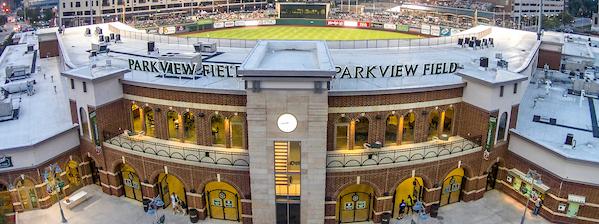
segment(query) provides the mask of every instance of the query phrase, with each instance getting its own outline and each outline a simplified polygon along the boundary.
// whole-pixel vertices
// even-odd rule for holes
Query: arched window
[[[364,144],[368,142],[368,140],[369,120],[365,117],[361,117],[355,120],[355,128],[354,139],[355,145],[354,143],[354,148],[364,148]]]
[[[168,138],[171,140],[179,140],[178,135],[177,133],[180,127],[179,120],[179,115],[177,112],[173,111],[168,111],[167,114],[167,120],[168,134]]]
[[[335,149],[338,150],[347,150],[348,148],[349,134],[349,121],[350,120],[345,117],[340,117],[335,124]]]
[[[79,163],[73,160],[70,160],[65,166],[65,170],[66,176],[68,180],[70,185],[77,186],[80,184],[81,180],[79,169]]]
[[[497,142],[505,140],[505,135],[506,137],[505,131],[506,133],[507,120],[507,116],[508,116],[507,112],[503,112],[501,116],[498,125],[498,131],[496,140]]]
[[[236,148],[243,148],[244,130],[243,121],[240,116],[233,116],[230,120],[230,129],[231,147]]]
[[[226,134],[225,125],[225,120],[222,116],[218,115],[216,115],[211,118],[211,124],[212,140],[212,144],[216,146],[220,146],[224,147],[226,144],[225,139],[226,141],[226,137],[225,132]]]
[[[440,120],[439,113],[437,110],[432,110],[434,111],[430,112],[428,122],[428,134],[427,138],[428,140],[432,140],[433,138],[438,137],[439,121]]]
[[[184,141],[186,142],[193,143],[197,143],[196,138],[197,140],[196,133],[196,129],[195,118],[191,112],[187,112],[183,114],[184,134]]]
[[[155,119],[154,112],[151,108],[145,107],[147,108],[144,108],[145,129],[147,137],[148,136],[155,137]]]
[[[143,131],[142,121],[141,112],[141,108],[139,107],[135,104],[134,103],[131,107],[132,121],[133,125],[132,126],[133,131],[137,133]]]
[[[454,111],[453,107],[449,107],[444,113],[443,131],[442,134],[444,134],[451,135],[453,120],[454,115]]]
[[[387,117],[386,123],[385,136],[385,140],[384,145],[396,145],[397,143],[397,137],[398,133],[399,121],[398,117],[394,115],[392,115]]]
[[[82,130],[82,135],[83,137],[88,139],[90,138],[89,129],[89,125],[88,118],[86,110],[82,107],[81,107],[79,111],[80,111],[80,120],[81,122],[80,127]]]
[[[402,139],[402,144],[406,144],[413,143],[414,141],[415,120],[415,114],[412,112],[409,113],[403,116]]]

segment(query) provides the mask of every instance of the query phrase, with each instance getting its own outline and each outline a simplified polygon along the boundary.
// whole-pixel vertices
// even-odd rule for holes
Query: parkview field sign
[[[336,74],[334,79],[366,79],[381,78],[404,77],[450,74],[455,72],[461,66],[457,63],[453,62],[443,62],[439,63],[411,64],[377,65],[336,66]],[[241,67],[240,63],[215,63],[205,62],[200,65],[196,63],[192,63],[169,61],[153,61],[129,59],[129,69],[134,70],[155,73],[168,74],[180,76],[207,76],[229,78],[240,77],[237,70]]]

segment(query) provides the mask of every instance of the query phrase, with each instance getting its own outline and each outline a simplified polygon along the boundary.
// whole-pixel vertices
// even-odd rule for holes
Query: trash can
[[[436,218],[438,216],[438,212],[440,205],[437,203],[433,204],[432,203],[430,210],[430,215],[431,217]]]
[[[149,199],[144,199],[142,200],[144,212],[148,212],[150,201]]]
[[[382,224],[389,224],[391,220],[391,214],[390,212],[386,212],[382,214],[381,223]]]
[[[197,223],[199,221],[199,217],[198,210],[196,209],[190,209],[188,214],[189,214],[191,224],[192,223]]]

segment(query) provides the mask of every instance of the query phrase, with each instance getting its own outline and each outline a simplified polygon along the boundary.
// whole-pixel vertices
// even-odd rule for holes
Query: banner
[[[358,26],[358,22],[356,21],[349,21],[345,20],[347,21],[343,21],[343,26],[350,27],[356,27]]]
[[[172,26],[168,27],[160,27],[159,31],[157,32],[160,34],[172,34],[176,33],[176,27]]]
[[[380,23],[371,23],[372,28],[377,29],[382,29],[384,28],[384,24]]]
[[[386,24],[388,23],[384,24],[383,28],[389,30],[396,30],[397,28],[398,27],[394,24]]]
[[[429,33],[433,36],[439,36],[440,34],[440,27],[438,26],[432,26],[430,27],[431,29],[431,33]]]
[[[488,125],[487,136],[486,140],[485,149],[486,151],[490,151],[493,146],[494,142],[495,130],[497,122],[497,118],[495,117],[490,117],[489,120]]]
[[[234,26],[238,27],[241,26],[245,26],[245,21],[239,20],[240,21],[236,21],[234,22]]]
[[[245,26],[259,26],[260,24],[260,22],[256,20],[248,20],[250,21],[245,21]]]
[[[461,30],[453,28],[450,29],[451,34],[456,34],[463,31],[461,31]]]
[[[266,20],[261,20],[259,21],[259,25],[274,25],[276,24],[276,20],[274,19],[264,19]]]
[[[362,28],[366,28],[370,27],[370,23],[368,22],[358,22],[358,27]]]
[[[230,28],[228,27],[233,27],[235,26],[235,22],[231,21],[228,21],[224,22],[224,27]]]

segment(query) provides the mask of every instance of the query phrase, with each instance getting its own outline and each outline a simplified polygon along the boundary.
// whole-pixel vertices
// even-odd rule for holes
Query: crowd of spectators
[[[201,11],[194,15],[186,14],[171,14],[137,17],[131,20],[128,20],[127,23],[138,28],[146,28],[163,26],[170,25],[179,25],[190,24],[200,20],[209,19],[215,21],[229,21],[249,19],[259,19],[274,18],[276,15],[268,10],[260,10],[253,11],[241,11],[226,13],[216,13]]]

